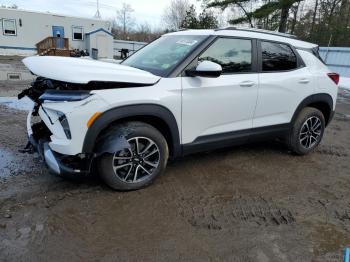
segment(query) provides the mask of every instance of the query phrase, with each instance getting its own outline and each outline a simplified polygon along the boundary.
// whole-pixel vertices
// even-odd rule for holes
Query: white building
[[[68,39],[69,49],[77,49],[81,50],[88,49],[89,53],[92,54],[92,49],[97,50],[98,58],[113,58],[113,37],[111,33],[111,26],[110,22],[101,20],[59,15],[50,13],[37,12],[13,9],[0,8],[0,55],[32,55],[37,53],[36,44],[48,37],[58,37]]]

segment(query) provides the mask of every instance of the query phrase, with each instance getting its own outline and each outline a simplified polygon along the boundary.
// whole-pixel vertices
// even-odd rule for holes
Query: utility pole
[[[99,5],[99,0],[95,0],[97,1],[96,5],[97,3],[97,10],[94,16],[94,18],[101,19],[101,17]]]

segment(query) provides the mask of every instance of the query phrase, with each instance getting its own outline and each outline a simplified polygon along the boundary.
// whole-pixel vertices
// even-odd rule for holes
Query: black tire
[[[303,155],[307,154],[311,152],[318,146],[322,139],[324,134],[325,126],[325,120],[324,116],[321,111],[315,108],[309,107],[305,107],[300,113],[294,123],[290,131],[288,142],[289,148],[291,151],[299,155]]]
[[[97,165],[98,171],[101,177],[107,185],[116,190],[125,191],[141,189],[149,185],[160,175],[164,172],[167,162],[169,154],[167,142],[162,134],[157,129],[150,125],[142,122],[126,122],[126,123],[113,126],[106,131],[102,137],[96,143],[102,143],[106,140],[121,134],[126,138],[131,146],[131,148],[115,152],[114,154],[108,153],[103,154],[98,160]],[[148,152],[141,154],[150,144],[151,146]],[[124,160],[118,158],[129,158]],[[136,149],[136,144],[138,144],[138,149]],[[147,158],[145,157],[150,154],[152,154]],[[119,168],[124,165],[127,165],[125,167]],[[151,145],[153,141],[154,145]],[[138,150],[140,154],[137,153]],[[156,151],[158,150],[159,154]]]

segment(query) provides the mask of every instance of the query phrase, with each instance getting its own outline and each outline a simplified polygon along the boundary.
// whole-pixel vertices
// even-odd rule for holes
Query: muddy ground
[[[73,181],[51,175],[35,155],[17,153],[26,144],[25,123],[25,113],[0,105],[0,261],[231,261],[238,262],[311,261],[341,261],[341,250],[350,243],[350,100],[342,98],[338,104],[335,118],[327,130],[324,140],[316,152],[302,157],[294,156],[281,144],[274,142],[249,145],[190,156],[169,164],[167,171],[151,186],[143,190],[124,193],[112,191],[101,182],[97,176],[83,177]]]

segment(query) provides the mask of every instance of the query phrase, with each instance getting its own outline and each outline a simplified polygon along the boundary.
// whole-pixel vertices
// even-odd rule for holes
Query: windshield
[[[204,40],[208,36],[200,35],[195,36],[187,35],[174,35],[170,36],[164,36],[156,40],[143,48],[136,53],[125,60],[122,64],[126,65],[147,71],[159,76],[164,77],[168,75],[182,60]]]

